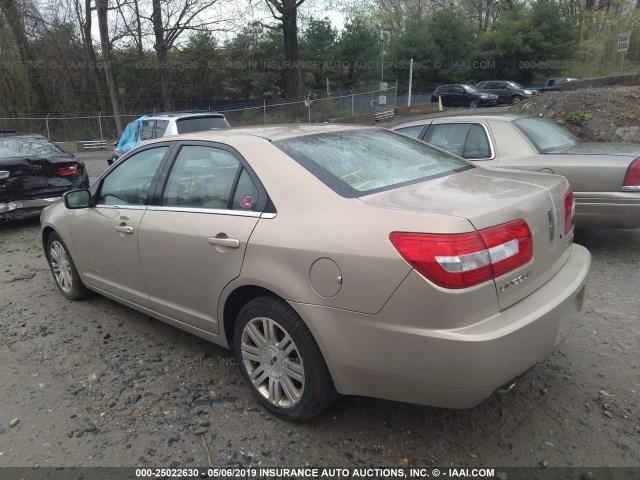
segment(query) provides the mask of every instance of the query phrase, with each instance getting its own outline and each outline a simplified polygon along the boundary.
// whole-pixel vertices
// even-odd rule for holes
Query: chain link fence
[[[390,85],[373,85],[369,87],[336,92],[326,97],[310,94],[303,100],[294,102],[272,103],[265,101],[260,105],[255,102],[231,108],[227,107],[216,111],[225,115],[231,126],[288,123],[309,123],[328,122],[335,119],[386,110],[393,110],[397,105],[407,105],[407,94],[397,95],[397,82]],[[119,138],[114,115],[100,115],[94,116],[65,117],[48,115],[40,118],[0,118],[0,131],[9,131],[37,133],[57,142],[84,141],[113,141]],[[431,94],[413,94],[411,104],[430,103]],[[143,114],[120,115],[122,128]]]

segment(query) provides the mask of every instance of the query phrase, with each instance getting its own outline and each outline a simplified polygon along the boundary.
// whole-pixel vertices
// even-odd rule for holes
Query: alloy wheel
[[[54,276],[60,288],[66,293],[70,293],[73,287],[72,269],[65,249],[60,242],[56,241],[51,242],[49,256]]]

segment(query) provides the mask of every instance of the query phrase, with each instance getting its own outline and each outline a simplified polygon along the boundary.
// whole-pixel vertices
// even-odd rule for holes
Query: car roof
[[[250,137],[258,137],[270,141],[284,140],[290,138],[301,137],[309,135],[364,130],[375,128],[379,130],[383,128],[371,126],[360,126],[341,124],[276,124],[278,125],[259,126],[239,127],[224,129],[209,130],[171,136],[161,137],[152,141],[145,142],[145,144],[154,143],[158,141],[183,140],[226,141],[230,143],[234,143],[243,138]]]
[[[498,113],[484,114],[472,113],[470,114],[462,114],[440,115],[436,117],[424,118],[423,119],[405,123],[392,127],[392,129],[402,128],[412,126],[423,125],[437,119],[459,119],[467,121],[495,120],[500,121],[511,122],[518,119],[530,117],[535,117],[535,116],[524,114]]]
[[[165,119],[168,118],[173,118],[177,119],[187,117],[211,117],[224,118],[223,114],[216,112],[161,112],[146,116],[146,119],[150,119],[161,118]]]

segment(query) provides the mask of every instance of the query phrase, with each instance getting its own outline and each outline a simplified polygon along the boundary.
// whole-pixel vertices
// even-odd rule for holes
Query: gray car
[[[573,243],[573,198],[567,181],[561,176],[490,171],[408,137],[379,128],[330,125],[289,125],[193,133],[154,140],[126,154],[88,189],[67,193],[63,201],[46,208],[41,217],[43,246],[56,283],[63,296],[74,301],[93,291],[222,346],[233,348],[244,380],[260,402],[273,413],[289,420],[308,420],[332,404],[337,393],[368,396],[453,408],[471,408],[548,356],[567,335],[582,306],[591,257],[586,249]]]
[[[576,203],[576,222],[581,227],[640,229],[640,144],[582,142],[566,129],[554,122],[540,117],[506,114],[487,115],[454,115],[420,120],[396,126],[394,130],[419,139],[469,160],[478,165],[557,174],[565,176],[573,187]]]

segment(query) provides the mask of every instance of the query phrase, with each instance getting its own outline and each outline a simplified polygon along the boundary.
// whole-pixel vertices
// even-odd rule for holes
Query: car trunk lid
[[[389,208],[412,209],[466,218],[479,231],[519,219],[525,220],[531,232],[533,243],[533,257],[528,263],[494,279],[500,309],[507,308],[532,293],[556,274],[568,257],[568,247],[572,241],[572,232],[566,237],[564,230],[564,196],[569,186],[562,176],[476,168],[468,171],[421,183],[362,197],[365,202]],[[429,233],[429,227],[425,224],[424,233]]]

